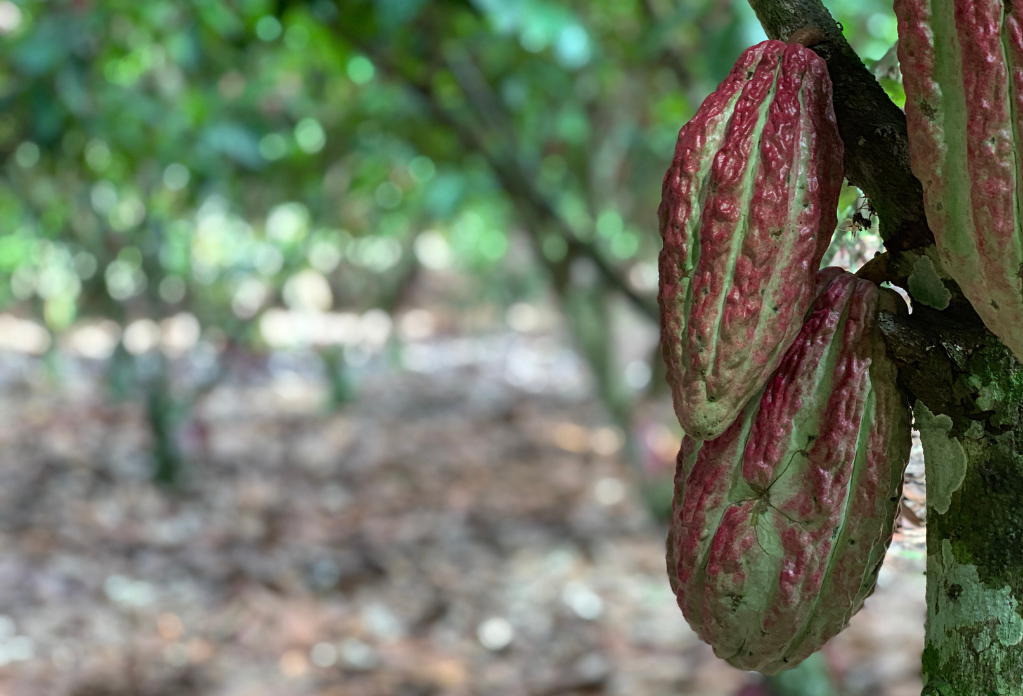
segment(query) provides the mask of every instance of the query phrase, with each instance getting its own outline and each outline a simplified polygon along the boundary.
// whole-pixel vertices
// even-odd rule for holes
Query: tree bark
[[[924,445],[928,488],[927,542],[927,627],[923,658],[924,694],[932,696],[1014,695],[1023,693],[1023,619],[1019,616],[1023,595],[1023,473],[1020,454],[1023,435],[1023,368],[997,339],[967,323],[949,322],[936,311],[918,310],[909,320],[886,317],[881,323],[900,369],[900,384],[918,400],[914,412]]]
[[[923,440],[928,490],[927,541],[927,624],[922,666],[925,696],[1013,696],[1023,694],[1023,445],[1023,367],[985,327],[951,281],[945,281],[955,295],[947,310],[939,312],[916,302],[911,317],[883,315],[881,323],[891,354],[899,366],[899,383],[915,405],[915,424]],[[898,270],[902,253],[934,243],[923,212],[922,188],[909,170],[908,139],[904,115],[887,97],[842,36],[840,28],[819,0],[749,0],[769,36],[806,44],[826,60],[835,89],[835,110],[844,143],[847,178],[866,193],[878,214],[888,253],[871,264],[868,275],[875,280],[907,285]]]

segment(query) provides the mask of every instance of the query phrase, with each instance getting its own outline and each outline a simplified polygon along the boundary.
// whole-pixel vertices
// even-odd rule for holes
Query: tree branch
[[[880,231],[888,249],[894,252],[933,244],[933,237],[925,218],[921,184],[911,172],[905,115],[888,97],[845,39],[838,24],[819,0],[748,0],[770,38],[788,41],[794,39],[806,44],[827,62],[834,89],[834,106],[841,136],[845,146],[845,172],[847,179],[866,194],[880,219]]]
[[[645,316],[655,322],[659,322],[659,310],[656,303],[634,291],[595,247],[579,240],[572,228],[558,212],[552,202],[536,188],[530,175],[522,170],[512,153],[497,154],[487,144],[484,136],[435,99],[428,80],[418,79],[380,51],[342,30],[345,39],[406,84],[411,91],[419,96],[439,121],[447,126],[462,142],[465,148],[483,155],[507,192],[528,206],[536,218],[553,224],[567,244],[570,256],[584,256],[590,258],[611,287],[622,294]],[[471,80],[463,81],[465,74],[455,73],[456,79],[471,103],[480,98]],[[474,104],[474,108],[481,108],[482,104]],[[486,118],[493,118],[495,114],[488,114]]]
[[[554,207],[553,203],[534,186],[535,173],[524,171],[514,154],[514,131],[509,118],[504,112],[485,79],[466,53],[453,53],[447,57],[449,66],[463,92],[479,113],[496,128],[501,130],[509,150],[501,158],[482,146],[482,141],[478,139],[474,142],[473,149],[480,149],[509,192],[526,201],[545,219],[553,221],[573,255],[583,255],[592,259],[601,273],[615,289],[621,292],[636,305],[641,312],[656,322],[659,322],[659,310],[653,303],[641,297],[624,282],[615,270],[591,245],[581,242],[571,228]]]
[[[889,354],[899,368],[898,385],[909,394],[911,404],[919,398],[935,413],[943,413],[953,418],[957,432],[965,430],[969,422],[965,408],[954,391],[955,376],[965,370],[965,357],[977,349],[983,338],[970,326],[959,325],[926,308],[917,307],[911,316],[898,315],[882,312],[879,317],[878,326],[885,338]]]
[[[490,85],[465,48],[453,42],[444,46],[442,50],[446,65],[450,69],[461,89],[482,119],[493,129],[501,133],[507,142],[507,147],[514,148],[516,144],[514,124]]]

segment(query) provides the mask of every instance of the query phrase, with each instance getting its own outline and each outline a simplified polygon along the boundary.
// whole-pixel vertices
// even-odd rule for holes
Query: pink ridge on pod
[[[877,311],[906,312],[899,296],[836,268],[820,272],[821,290],[800,332],[760,395],[751,400],[739,418],[717,439],[702,442],[686,437],[678,456],[672,521],[668,543],[667,566],[672,587],[688,623],[722,658],[742,669],[772,673],[795,666],[841,630],[871,592],[894,528],[910,446],[910,416],[907,401],[896,386],[896,372],[876,324]]]
[[[832,89],[825,62],[806,47],[768,40],[745,51],[728,77],[680,131],[672,164],[664,177],[659,217],[663,246],[659,260],[662,345],[676,413],[687,434],[698,439],[716,438],[729,426],[752,395],[761,389],[794,338],[814,295],[814,278],[836,226],[837,204],[843,178],[843,149],[832,106]]]
[[[1023,3],[1006,3],[1001,0],[895,0],[899,39],[898,53],[904,82],[912,170],[923,184],[926,215],[945,271],[957,282],[987,327],[1023,360],[1023,161],[1023,32]]]

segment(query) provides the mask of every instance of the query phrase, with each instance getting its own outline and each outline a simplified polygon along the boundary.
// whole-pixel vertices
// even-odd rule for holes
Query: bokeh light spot
[[[319,122],[315,118],[307,117],[298,122],[295,128],[295,139],[300,149],[305,152],[311,154],[318,152],[325,146],[326,140],[326,136],[324,130]]]
[[[163,183],[170,189],[176,191],[183,189],[188,183],[190,179],[190,173],[187,167],[180,163],[172,163],[165,168],[163,176]]]
[[[19,166],[26,169],[35,166],[38,162],[40,158],[40,151],[38,145],[30,141],[27,141],[20,144],[15,153],[15,159]]]
[[[590,39],[584,28],[578,25],[570,25],[561,31],[555,45],[555,55],[558,61],[564,68],[577,69],[589,62],[591,55]]]
[[[347,63],[347,73],[352,82],[360,85],[365,84],[372,80],[375,74],[375,68],[371,61],[364,56],[355,56]]]
[[[267,15],[259,19],[256,25],[256,33],[259,39],[266,42],[270,42],[275,40],[281,36],[282,28],[280,21],[275,16]]]
[[[263,137],[259,143],[259,152],[262,157],[269,161],[275,161],[284,157],[287,152],[287,143],[284,137],[277,133],[271,133]]]

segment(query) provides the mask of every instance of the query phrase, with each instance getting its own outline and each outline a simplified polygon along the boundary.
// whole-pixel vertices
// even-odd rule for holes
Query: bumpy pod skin
[[[676,413],[686,433],[703,440],[721,435],[751,397],[761,389],[791,343],[813,299],[814,278],[836,226],[837,204],[843,177],[843,148],[832,107],[832,89],[825,62],[806,47],[768,40],[745,51],[729,75],[680,132],[672,164],[665,175],[658,215],[663,244],[659,259],[662,348]]]
[[[904,83],[912,169],[923,185],[926,214],[945,270],[954,278],[988,328],[1023,360],[1023,159],[1023,4],[991,0],[895,0],[899,37],[898,51]]]
[[[804,326],[760,396],[751,400],[739,418],[718,439],[702,442],[685,437],[677,462],[674,503],[667,558],[670,582],[687,621],[718,655],[738,668],[771,674],[794,666],[843,629],[873,589],[876,577],[893,532],[910,446],[910,412],[905,398],[895,385],[896,372],[876,323],[878,309],[906,312],[900,297],[843,271],[828,269],[820,273],[822,287]]]

